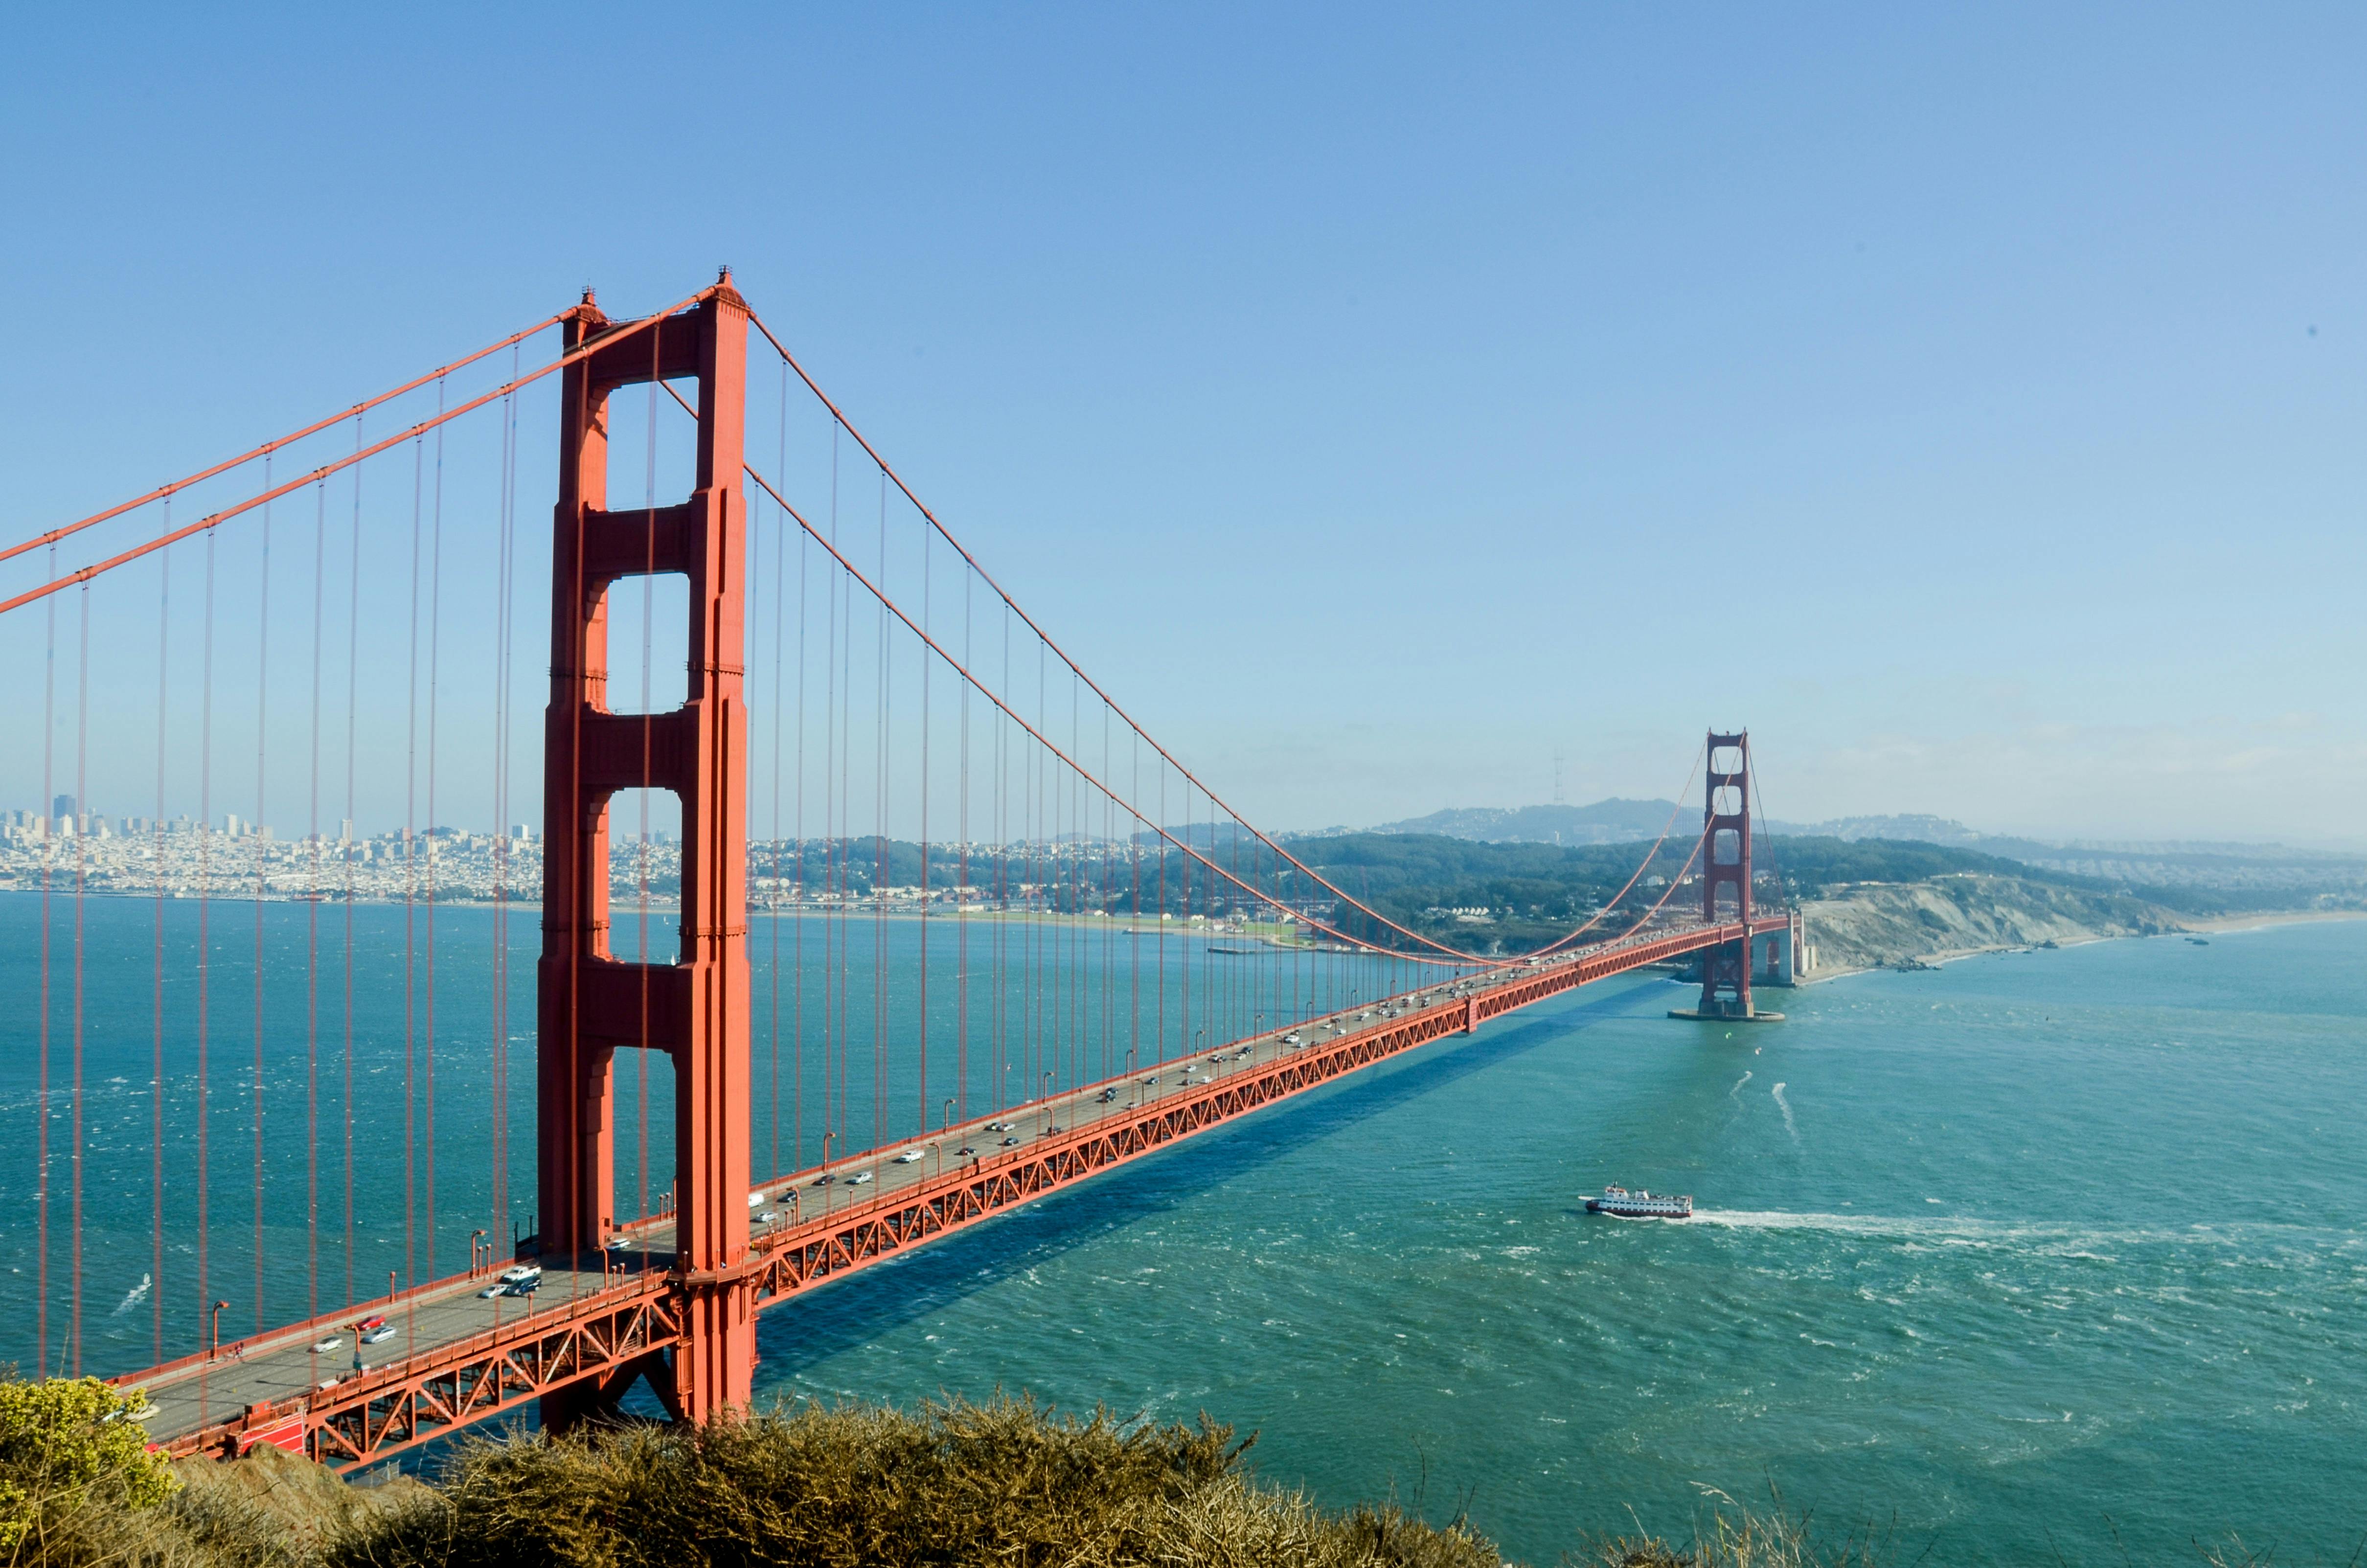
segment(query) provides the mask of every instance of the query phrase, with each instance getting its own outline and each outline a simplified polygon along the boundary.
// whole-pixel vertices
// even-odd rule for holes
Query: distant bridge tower
[[[697,306],[572,362],[564,371],[554,551],[551,693],[546,718],[544,946],[538,970],[538,1236],[544,1259],[593,1260],[614,1232],[615,1054],[621,1049],[663,1050],[672,1061],[675,1084],[676,1279],[684,1332],[674,1348],[543,1397],[544,1422],[557,1429],[607,1408],[642,1376],[675,1416],[697,1421],[749,1400],[755,1357],[753,1288],[746,1277],[750,1176],[750,982],[746,955],[746,714],[742,701],[743,422],[747,308],[726,276]],[[643,786],[674,792],[682,818],[680,960],[673,964],[621,963],[609,950],[608,813],[613,795]],[[672,714],[617,715],[606,705],[608,591],[622,579],[674,572],[688,578],[687,701]],[[619,388],[658,379],[697,382],[696,479],[689,499],[672,506],[607,510],[608,401]],[[613,325],[587,295],[564,323],[570,353],[594,343]]]
[[[1752,838],[1750,807],[1748,730],[1728,734],[1709,732],[1706,753],[1703,919],[1705,923],[1748,925],[1752,916]],[[1702,988],[1696,1015],[1704,1019],[1750,1019],[1754,1014],[1751,994],[1751,942],[1747,933],[1740,940],[1704,950],[1701,963]]]

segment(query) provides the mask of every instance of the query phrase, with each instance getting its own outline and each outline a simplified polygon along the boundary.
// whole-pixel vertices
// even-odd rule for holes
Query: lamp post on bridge
[[[219,1321],[221,1314],[231,1304],[225,1300],[218,1300],[210,1306],[209,1359],[218,1359],[220,1352]]]

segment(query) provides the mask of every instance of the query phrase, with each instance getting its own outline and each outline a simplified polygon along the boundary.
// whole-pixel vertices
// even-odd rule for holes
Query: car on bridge
[[[856,1171],[844,1178],[844,1184],[851,1186],[857,1186],[869,1183],[874,1179],[872,1174],[867,1171]]]
[[[894,1156],[894,1164],[908,1165],[920,1162],[924,1156],[923,1150],[916,1147],[908,1149]]]

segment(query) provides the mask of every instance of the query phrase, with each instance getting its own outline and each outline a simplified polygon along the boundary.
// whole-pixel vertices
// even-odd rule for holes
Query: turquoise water
[[[1462,1506],[1514,1556],[1549,1562],[1583,1530],[1687,1529],[1713,1495],[1763,1501],[1771,1483],[1825,1525],[1895,1528],[1906,1560],[1966,1562],[2174,1557],[2233,1530],[2286,1561],[2349,1561],[2367,1519],[2367,921],[1982,958],[1931,974],[1860,976],[1781,996],[1788,1022],[1728,1032],[1661,1019],[1677,989],[1655,978],[1619,980],[1425,1051],[780,1308],[762,1319],[763,1393],[896,1399],[1029,1389],[1061,1404],[1184,1419],[1201,1410],[1258,1432],[1261,1472],[1338,1504],[1395,1493],[1439,1516]],[[86,906],[85,1366],[113,1372],[198,1344],[204,1299],[231,1299],[224,1332],[341,1305],[347,1269],[343,1211],[344,911],[322,909],[317,966],[305,908],[265,907],[264,1271],[253,1269],[254,907],[219,904],[210,925],[209,1275],[196,1280],[195,909],[165,909],[165,1274],[149,1292],[154,908],[109,898]],[[425,931],[414,917],[408,994],[401,908],[356,909],[354,1274],[367,1295],[393,1269],[458,1269],[470,1228],[531,1217],[532,913],[512,919],[507,1209],[492,1189],[492,918],[481,908],[436,915],[436,1236],[403,1229],[405,995],[411,995],[411,1184],[425,1179]],[[1002,1056],[989,983],[972,988],[971,1109],[1032,1073],[1096,1076],[1134,1038],[1182,1051],[1193,1037],[1390,983],[1376,965],[1306,958],[1284,969],[1168,942],[1166,964],[1039,930],[1005,953]],[[783,1090],[772,1097],[770,987],[758,982],[757,1146],[813,1157],[825,1122],[820,1039],[836,1042],[829,1126],[906,1136],[923,1112],[911,1067],[873,1075],[871,1008],[895,1034],[919,1016],[917,931],[855,921],[832,938],[860,981],[875,939],[890,942],[889,985],[856,984],[825,1023],[821,928],[784,927]],[[34,1008],[0,1010],[0,1359],[30,1363],[39,1341]],[[52,971],[50,1357],[65,1338],[71,1005],[62,960]],[[1577,1199],[1609,1179],[1695,1193],[1701,1217],[1683,1225],[1586,1218]],[[1135,976],[1145,1012],[1025,1008],[1025,975]],[[0,897],[0,994],[38,995],[38,900]],[[932,947],[932,1099],[952,1091],[956,951]],[[639,1192],[639,1082],[624,1073],[618,1186],[629,1213]],[[662,1190],[669,1111],[663,1070],[650,1083],[651,1183]],[[321,1248],[307,1247],[307,1154],[317,1156]],[[71,953],[70,900],[52,905],[54,957]],[[318,1146],[302,1136],[308,1091],[324,1111]]]
[[[1549,1562],[1583,1530],[1687,1529],[1712,1494],[1764,1503],[1771,1483],[1825,1527],[1895,1529],[1902,1562],[2161,1561],[2233,1531],[2286,1562],[2350,1561],[2367,1522],[2367,923],[2331,923],[1975,959],[1930,974],[1859,976],[1784,995],[1787,1022],[1730,1032],[1661,1020],[1674,987],[1620,981],[1421,1054],[767,1314],[759,1383],[769,1393],[898,1399],[1026,1388],[1062,1404],[1181,1418],[1202,1410],[1257,1432],[1261,1472],[1334,1502],[1419,1492],[1433,1516],[1461,1506],[1513,1556]],[[1693,1192],[1702,1216],[1684,1225],[1584,1217],[1576,1199],[1607,1179]]]
[[[45,982],[40,896],[0,893],[0,1362],[114,1375],[202,1348],[215,1300],[225,1339],[306,1318],[466,1268],[472,1231],[506,1241],[534,1229],[536,908],[508,916],[506,1016],[495,1013],[496,915],[485,907],[352,907],[323,905],[100,897],[51,897]],[[1227,955],[1189,932],[1133,939],[1113,923],[1036,920],[931,922],[923,998],[921,922],[857,917],[753,922],[753,1153],[759,1176],[817,1163],[828,1133],[833,1156],[910,1141],[928,1126],[1175,1057],[1287,1018],[1403,987],[1409,964],[1308,953]],[[617,1064],[616,1213],[654,1213],[673,1179],[672,1065],[662,1054],[625,1051]],[[77,1313],[72,1235],[76,1032],[82,1045],[82,1292]],[[612,934],[618,952],[671,952],[673,917],[651,915],[645,951],[637,917],[625,911]],[[50,1080],[40,1082],[45,1015]]]

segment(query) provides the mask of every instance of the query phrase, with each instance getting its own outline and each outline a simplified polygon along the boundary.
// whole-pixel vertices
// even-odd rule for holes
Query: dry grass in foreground
[[[820,1568],[1498,1568],[1498,1551],[1460,1520],[1436,1528],[1390,1505],[1331,1512],[1249,1477],[1231,1429],[1207,1421],[1161,1427],[1058,1416],[1026,1400],[934,1404],[912,1412],[869,1406],[784,1410],[695,1429],[637,1426],[557,1439],[519,1433],[465,1441],[432,1487],[407,1479],[350,1488],[323,1468],[266,1448],[235,1463],[164,1462],[147,1453],[126,1416],[140,1401],[86,1379],[29,1385],[0,1374],[0,1568],[640,1568],[764,1563]],[[1780,1506],[1761,1513],[1717,1499],[1684,1545],[1648,1536],[1602,1538],[1563,1559],[1564,1568],[1873,1568],[1899,1560],[1891,1536],[1867,1532],[1821,1540]],[[2203,1568],[2261,1568],[2273,1559],[2234,1547],[2195,1552]]]
[[[537,1436],[478,1441],[465,1448],[435,1493],[344,1538],[327,1556],[339,1568],[656,1568],[685,1563],[758,1562],[853,1568],[894,1564],[1114,1565],[1497,1568],[1493,1548],[1460,1528],[1432,1529],[1391,1508],[1325,1514],[1297,1495],[1259,1488],[1240,1473],[1231,1429],[1213,1424],[1125,1427],[1104,1415],[1066,1420],[1024,1400],[932,1404],[912,1413],[873,1407],[804,1408],[691,1430],[650,1427],[556,1440]]]

